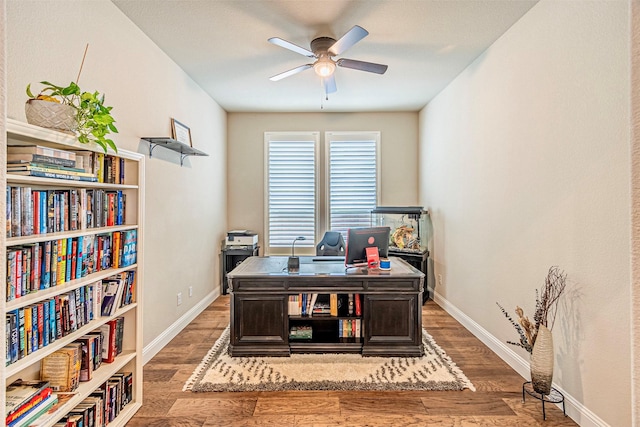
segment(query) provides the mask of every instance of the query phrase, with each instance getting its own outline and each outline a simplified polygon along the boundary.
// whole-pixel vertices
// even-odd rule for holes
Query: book
[[[123,231],[121,237],[123,250],[122,251],[122,258],[120,261],[120,266],[125,267],[130,266],[136,263],[137,259],[137,251],[136,247],[137,243],[137,229],[132,229]]]
[[[34,162],[16,162],[12,163],[8,162],[6,167],[7,171],[14,170],[35,170],[52,171],[77,172],[83,174],[90,175],[94,175],[88,173],[84,171],[84,169],[73,167]]]
[[[32,411],[21,419],[17,420],[12,423],[8,424],[8,427],[27,427],[29,426],[40,417],[47,413],[50,408],[57,403],[57,394],[51,394],[51,395],[34,407]]]
[[[47,386],[27,401],[14,411],[6,415],[5,423],[8,425],[14,425],[31,417],[32,413],[37,411],[40,405],[44,403],[52,394],[52,388]]]
[[[313,309],[315,305],[318,295],[317,293],[313,293],[315,294],[311,294],[311,296],[309,299],[309,303],[307,311],[308,316],[313,314]]]
[[[5,413],[9,416],[19,410],[19,408],[47,388],[49,385],[48,381],[34,380],[26,380],[18,379],[6,387],[6,398]]]
[[[96,345],[96,336],[84,336],[77,340],[81,345],[81,365],[80,372],[79,381],[84,382],[89,381],[93,378],[94,364],[94,353]]]
[[[119,303],[122,296],[124,285],[123,281],[120,279],[104,279],[102,283],[103,289],[101,311],[101,316],[113,316],[119,307]]]
[[[29,171],[46,172],[70,175],[71,176],[77,176],[82,177],[95,178],[95,175],[90,173],[85,172],[83,169],[73,168],[69,168],[61,166],[56,166],[39,164],[35,163],[27,163],[25,164],[15,164],[7,166],[7,173],[15,173],[25,171]]]
[[[77,156],[76,160],[66,159],[62,158],[32,153],[7,153],[7,163],[10,164],[33,163],[70,167],[74,168],[77,167]]]
[[[7,154],[36,154],[44,156],[72,160],[76,161],[76,154],[71,151],[64,150],[46,147],[38,145],[15,145],[11,146],[7,146]]]
[[[46,412],[42,413],[38,418],[32,421],[29,425],[29,427],[33,427],[50,426],[52,421],[60,416],[58,413],[60,407],[67,403],[69,399],[75,396],[75,393],[55,393],[57,400],[54,404],[49,407]],[[64,423],[61,427],[66,427],[66,423]],[[53,425],[58,425],[58,423]]]
[[[103,333],[104,337],[102,349],[102,361],[105,363],[111,363],[114,361],[117,354],[116,344],[117,326],[117,319],[112,319],[105,324],[100,327],[100,329]]]
[[[331,316],[338,316],[338,298],[337,294],[330,294],[330,312]]]
[[[27,170],[23,171],[13,171],[9,173],[16,175],[21,175],[47,178],[58,179],[70,180],[92,182],[97,182],[97,178],[93,176],[86,176],[72,175],[67,173],[55,172],[51,172],[35,170]]]
[[[41,380],[49,382],[52,389],[57,392],[70,392],[76,390],[79,380],[79,376],[81,356],[81,349],[79,343],[72,343],[43,358],[41,361],[40,376]]]

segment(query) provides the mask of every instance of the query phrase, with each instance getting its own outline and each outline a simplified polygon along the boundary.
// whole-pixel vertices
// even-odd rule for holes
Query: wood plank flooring
[[[182,386],[229,322],[229,296],[220,296],[144,367],[144,404],[127,427],[159,427],[288,426],[341,427],[423,426],[454,427],[489,426],[495,427],[542,426],[577,426],[554,405],[546,404],[547,420],[543,422],[540,402],[530,398],[523,404],[521,394],[522,378],[433,301],[428,301],[423,307],[423,322],[426,329],[474,384],[477,391],[373,392],[293,391],[284,392],[206,393],[181,392]]]

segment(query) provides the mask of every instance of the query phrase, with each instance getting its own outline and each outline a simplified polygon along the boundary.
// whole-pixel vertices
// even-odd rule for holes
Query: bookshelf
[[[38,344],[36,349],[7,361],[0,370],[6,386],[0,396],[0,406],[5,407],[6,387],[17,379],[30,380],[39,378],[41,360],[90,333],[95,332],[115,319],[122,319],[121,351],[110,364],[104,362],[93,372],[90,380],[81,382],[68,399],[58,405],[55,411],[48,414],[43,426],[52,426],[113,377],[125,372],[132,374],[132,391],[130,400],[108,425],[123,427],[142,405],[142,376],[143,368],[142,343],[143,247],[144,189],[144,155],[124,150],[107,153],[110,162],[117,163],[118,177],[112,182],[91,182],[13,174],[7,171],[6,184],[9,194],[13,188],[20,188],[21,194],[29,194],[33,203],[33,231],[16,236],[9,227],[2,237],[4,248],[3,267],[4,283],[13,282],[13,286],[3,286],[0,295],[0,303],[6,319],[49,303],[52,310],[56,301],[68,296],[81,295],[83,319],[77,318],[73,328],[64,328],[64,333],[51,333],[52,341]],[[29,248],[46,248],[62,241],[73,243],[74,248],[86,247],[96,248],[91,266],[84,270],[85,264],[80,265],[80,251],[74,252],[75,269],[60,278],[58,271],[55,284],[48,272],[50,282],[44,285],[44,279],[33,278],[28,286],[18,291],[11,277],[13,271],[10,254]],[[8,119],[6,129],[7,145],[36,145],[60,150],[105,153],[98,147],[80,143],[71,135]],[[97,298],[102,281],[116,277],[132,277],[128,289],[130,298],[125,305],[119,306],[108,315],[102,315]],[[78,222],[71,226],[61,219],[60,226],[47,228],[51,223],[43,224],[36,215],[51,216],[50,206],[45,204],[38,211],[36,194],[60,195],[68,201],[79,195],[81,201],[63,203],[70,218],[78,218]],[[95,204],[99,200],[119,200],[121,208],[115,215],[122,214],[113,225],[113,217],[99,219],[87,213],[87,193]],[[129,237],[129,248],[135,247],[135,261],[116,255],[117,239]],[[5,356],[13,348],[7,335],[7,330],[3,329],[0,345]],[[37,271],[44,272],[44,253],[37,258],[42,261]],[[13,208],[15,200],[8,196],[7,204]]]

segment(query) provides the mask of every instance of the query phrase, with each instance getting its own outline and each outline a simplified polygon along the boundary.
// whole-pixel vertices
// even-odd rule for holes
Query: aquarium
[[[386,226],[390,227],[389,254],[407,253],[410,254],[422,254],[427,252],[428,238],[428,224],[427,224],[429,213],[421,207],[410,206],[408,207],[377,207],[371,211],[371,226]]]

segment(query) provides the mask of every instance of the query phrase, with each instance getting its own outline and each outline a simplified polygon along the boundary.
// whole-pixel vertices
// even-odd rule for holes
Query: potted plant
[[[516,313],[518,317],[517,323],[506,310],[498,302],[497,304],[504,315],[514,327],[518,333],[520,338],[519,342],[507,341],[508,344],[521,347],[531,354],[531,381],[534,391],[543,395],[549,395],[552,388],[554,356],[553,341],[551,331],[555,322],[559,300],[566,288],[566,274],[556,266],[552,266],[549,270],[544,284],[540,290],[536,290],[536,305],[533,322],[526,316],[522,308],[516,307]]]
[[[115,121],[111,114],[112,107],[104,105],[104,96],[97,92],[82,92],[80,88],[76,83],[72,82],[66,87],[59,86],[46,81],[42,81],[43,87],[37,96],[33,96],[30,83],[26,88],[26,92],[30,99],[26,103],[26,116],[29,123],[45,127],[74,132],[77,136],[79,142],[86,143],[94,142],[101,146],[105,152],[109,147],[117,152],[117,148],[114,142],[107,137],[110,133],[117,133],[118,131],[114,124]]]

